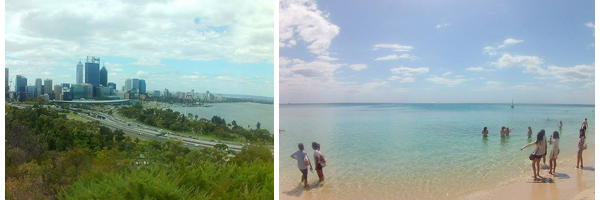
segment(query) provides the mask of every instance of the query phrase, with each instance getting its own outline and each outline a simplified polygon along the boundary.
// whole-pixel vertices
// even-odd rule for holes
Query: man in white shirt
[[[308,185],[307,180],[308,171],[307,166],[310,166],[310,170],[313,171],[312,164],[308,158],[308,156],[304,151],[304,146],[301,142],[298,145],[299,150],[291,155],[291,158],[296,159],[298,163],[297,164],[297,165],[299,169],[302,173],[301,182],[303,182],[305,187],[309,186]]]

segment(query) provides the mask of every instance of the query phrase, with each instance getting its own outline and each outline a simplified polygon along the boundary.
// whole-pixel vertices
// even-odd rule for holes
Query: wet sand
[[[583,154],[584,168],[582,169],[575,168],[576,162],[576,157],[569,157],[566,163],[559,163],[556,169],[556,175],[552,175],[548,174],[548,168],[542,169],[540,175],[545,178],[541,181],[534,182],[531,174],[527,177],[523,177],[523,179],[510,184],[493,189],[478,192],[456,199],[484,199],[497,200],[510,199],[594,199],[595,189],[595,168],[594,147],[590,146]],[[559,155],[559,160],[562,158]]]

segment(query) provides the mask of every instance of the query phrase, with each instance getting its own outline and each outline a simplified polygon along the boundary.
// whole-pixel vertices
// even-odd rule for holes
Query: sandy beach
[[[575,169],[576,155],[572,155],[560,157],[557,169],[557,175],[552,175],[548,174],[548,168],[543,166],[540,175],[545,178],[540,182],[534,182],[530,179],[529,174],[521,179],[499,187],[481,190],[468,194],[457,196],[448,196],[448,199],[463,199],[467,200],[476,199],[488,199],[492,200],[515,199],[594,199],[595,189],[595,170],[594,145],[590,145],[588,149],[584,152],[584,169]],[[298,182],[298,186],[293,189],[288,189],[280,188],[280,199],[362,199],[366,198],[381,199],[394,199],[399,198],[386,195],[374,191],[373,193],[356,196],[346,196],[338,194],[329,194],[323,190],[327,190],[327,185],[317,185],[315,181],[309,181],[309,188],[303,188]],[[436,199],[423,194],[422,199]],[[320,194],[315,194],[313,190],[318,190]],[[565,159],[562,163],[560,159]]]
[[[493,200],[512,199],[575,199],[594,199],[595,189],[595,167],[594,148],[591,144],[588,149],[584,151],[583,157],[584,165],[583,169],[575,169],[576,159],[575,155],[567,157],[565,162],[559,164],[556,170],[557,172],[556,176],[548,174],[547,168],[543,169],[540,174],[544,179],[540,182],[535,182],[529,177],[523,177],[523,179],[507,185],[494,189],[477,192],[473,194],[458,198],[459,199],[489,199]]]

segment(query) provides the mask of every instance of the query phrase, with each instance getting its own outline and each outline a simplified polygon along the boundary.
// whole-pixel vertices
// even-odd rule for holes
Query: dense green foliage
[[[233,157],[225,146],[192,150],[182,145],[181,141],[168,140],[164,142],[153,140],[140,141],[127,136],[120,130],[114,131],[95,122],[81,122],[67,119],[64,115],[48,109],[36,106],[32,108],[22,109],[6,106],[5,148],[6,152],[5,199],[272,199],[274,192],[274,174],[273,155],[269,149],[257,146],[247,146]]]
[[[265,129],[260,129],[260,123],[257,124],[257,129],[249,130],[243,128],[237,125],[233,119],[231,127],[226,124],[226,120],[218,116],[215,116],[209,121],[203,118],[198,120],[199,119],[189,116],[187,117],[182,113],[177,112],[170,109],[145,108],[140,104],[135,104],[134,106],[122,107],[119,109],[119,113],[128,118],[134,119],[147,125],[169,129],[175,131],[191,131],[192,133],[206,135],[212,135],[225,140],[234,140],[243,139],[248,142],[264,144],[273,144],[274,136]]]

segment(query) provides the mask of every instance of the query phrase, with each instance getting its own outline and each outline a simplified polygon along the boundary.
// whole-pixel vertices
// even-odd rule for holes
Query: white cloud
[[[414,78],[410,77],[406,77],[396,76],[394,75],[389,78],[388,79],[388,80],[393,81],[399,80],[399,83],[409,83],[414,82]]]
[[[441,76],[447,76],[453,73],[449,71],[445,73]]]
[[[416,57],[409,54],[403,54],[399,56],[395,54],[391,55],[390,55],[382,57],[376,58],[375,61],[390,60],[407,59],[415,59]]]
[[[367,68],[368,66],[365,64],[354,64],[349,66],[352,70],[356,71],[360,71]]]
[[[519,90],[530,91],[534,91],[541,90],[541,88],[534,85],[535,84],[529,83],[525,83],[523,84],[515,85],[510,88],[512,89]]]
[[[301,40],[308,43],[307,49],[312,53],[322,55],[320,54],[328,55],[327,51],[333,38],[339,34],[340,28],[336,25],[330,22],[328,18],[329,14],[318,9],[316,1],[312,0],[281,0],[279,3],[279,47],[285,47],[294,46],[297,40]]]
[[[399,56],[394,54],[395,55],[390,55],[382,57],[376,58],[375,61],[390,60],[398,60],[400,57]]]
[[[593,92],[595,89],[595,82],[593,82],[586,84],[584,87],[584,88],[589,89],[591,89]]]
[[[433,83],[444,85],[447,87],[453,87],[469,80],[461,78],[455,79],[440,77],[434,75],[430,77],[425,80],[432,82]]]
[[[21,60],[66,60],[77,60],[88,55],[94,55],[102,57],[111,56],[133,58],[138,66],[165,67],[159,60],[166,59],[179,59],[201,61],[223,60],[238,63],[254,63],[267,61],[272,62],[274,49],[273,42],[273,16],[274,8],[272,3],[265,1],[230,1],[225,3],[217,0],[211,0],[199,2],[191,2],[195,6],[183,6],[176,2],[170,1],[140,2],[130,3],[117,0],[110,0],[99,2],[83,2],[79,1],[59,2],[31,1],[12,2],[6,6],[5,42],[6,48],[6,55]]]
[[[327,55],[320,55],[316,58],[319,60],[326,61],[335,61],[339,59],[335,58],[334,58]]]
[[[436,27],[437,29],[451,25],[449,23],[445,23],[443,24],[438,24]]]
[[[579,65],[572,67],[561,67],[550,65],[548,68],[548,74],[553,76],[554,78],[558,79],[562,82],[576,82],[589,81],[593,78],[595,74],[595,70],[593,66],[585,65]]]
[[[543,61],[541,58],[534,56],[525,56],[517,55],[513,56],[507,53],[505,53],[498,61],[494,63],[497,67],[501,68],[516,67],[524,67],[529,68],[527,69],[532,68],[532,70],[537,67],[543,63]]]
[[[422,74],[429,72],[429,68],[425,67],[416,68],[404,67],[400,67],[398,68],[394,68],[390,70],[393,74],[399,74],[403,76],[410,76]]]
[[[594,30],[594,36],[595,34],[595,24],[591,22],[589,22],[585,24],[586,26]]]
[[[493,46],[488,46],[484,47],[484,51],[483,52],[488,54],[491,55],[497,55],[497,50],[510,46],[523,42],[525,40],[519,40],[511,38],[504,40],[503,43],[495,47]]]
[[[412,46],[408,46],[396,44],[377,44],[373,46],[372,50],[385,49],[390,49],[394,51],[398,51],[401,52],[406,51],[410,51],[414,48]]]
[[[410,83],[414,82],[414,78],[410,77],[404,77],[400,79],[399,83]]]
[[[470,71],[483,71],[486,69],[482,67],[470,67],[465,70]]]

